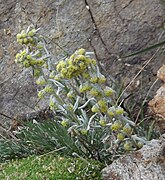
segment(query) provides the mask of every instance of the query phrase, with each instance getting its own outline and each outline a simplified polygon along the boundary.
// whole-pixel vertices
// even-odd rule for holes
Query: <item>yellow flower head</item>
[[[132,131],[132,129],[129,124],[126,124],[123,128],[123,132],[126,134],[130,135]]]
[[[101,96],[101,95],[100,91],[96,90],[98,89],[92,88],[90,92],[91,95],[95,97],[100,96]]]
[[[53,93],[54,91],[54,90],[51,85],[47,85],[43,90],[45,92],[49,93]]]
[[[130,151],[132,149],[132,145],[131,142],[127,142],[124,144],[124,148],[126,151]]]
[[[106,81],[106,79],[104,75],[99,75],[98,79],[98,83],[105,83]]]
[[[26,68],[30,67],[30,65],[29,61],[25,60],[23,63],[24,67]]]
[[[91,86],[87,83],[86,83],[82,85],[81,84],[79,90],[82,94],[83,93],[87,91],[91,90]]]
[[[101,107],[103,107],[107,106],[107,104],[105,100],[102,99],[98,101],[98,105]]]
[[[41,72],[41,70],[39,69],[34,69],[34,77],[39,77],[39,76]]]
[[[142,148],[144,144],[145,143],[139,142],[137,144],[138,148]]]
[[[32,30],[28,32],[28,36],[33,37],[31,36],[35,36],[34,35],[36,31],[37,30],[33,29]]]
[[[125,135],[122,133],[118,133],[117,135],[117,139],[121,141],[123,141],[125,139]]]
[[[85,49],[81,48],[82,49],[77,50],[78,54],[81,55],[85,55],[86,52]]]
[[[28,60],[32,59],[31,55],[28,55],[26,56],[27,60]]]
[[[99,122],[100,125],[104,127],[106,126],[106,123],[105,119],[101,119]]]
[[[36,60],[36,65],[41,67],[42,66],[43,66],[45,62],[43,61],[45,60]]]
[[[42,90],[38,92],[38,97],[41,99],[43,99],[45,94],[46,93]]]
[[[91,64],[93,64],[95,66],[97,63],[95,59],[91,59]]]
[[[83,74],[82,72],[82,76],[86,79],[90,78],[90,76],[88,72],[84,72]]]
[[[44,77],[42,76],[40,76],[36,81],[36,82],[38,85],[42,85],[46,84],[46,81]]]
[[[100,112],[99,107],[96,103],[91,109],[91,111],[95,113]]]
[[[115,117],[115,108],[114,107],[110,107],[107,111],[108,115],[113,117],[114,115]]]
[[[23,39],[24,44],[28,44],[28,39],[26,38]]]
[[[49,74],[49,78],[54,79],[55,75],[55,71],[53,71]]]
[[[115,113],[118,115],[122,115],[124,113],[124,109],[118,106],[115,110]]]
[[[108,97],[114,94],[115,91],[111,88],[107,86],[106,86],[104,90],[104,92],[105,96],[109,96]]]
[[[65,120],[64,119],[61,123],[62,126],[67,127],[68,126],[68,122]]]
[[[116,121],[115,123],[111,125],[111,129],[114,131],[116,131],[122,128],[122,123],[120,121]]]
[[[54,79],[58,81],[60,80],[60,75],[55,75]]]
[[[97,83],[98,79],[98,77],[97,76],[93,76],[92,78],[91,76],[90,82],[95,83]]]
[[[59,71],[63,68],[66,67],[66,63],[62,60],[61,60],[56,67],[56,70]]]
[[[81,130],[80,131],[82,135],[87,135],[88,131],[89,130],[83,129]]]
[[[21,58],[20,57],[20,54],[18,52],[15,57],[17,59]]]
[[[19,32],[16,37],[18,38],[16,39],[18,39],[22,38],[22,36]]]
[[[69,91],[67,94],[67,97],[70,98],[74,98],[75,96],[73,91]]]

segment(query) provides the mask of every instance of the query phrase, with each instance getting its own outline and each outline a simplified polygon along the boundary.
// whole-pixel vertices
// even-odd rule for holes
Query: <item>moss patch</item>
[[[101,178],[101,174],[100,172],[103,167],[99,162],[95,161],[91,161],[91,160],[87,162],[81,159],[75,158],[69,158],[58,156],[50,155],[47,155],[43,156],[32,156],[22,159],[0,164],[0,179],[7,179],[18,180],[22,179],[31,180],[43,179],[43,180],[47,179],[58,180],[68,180],[89,179],[94,179],[99,180],[103,178]]]

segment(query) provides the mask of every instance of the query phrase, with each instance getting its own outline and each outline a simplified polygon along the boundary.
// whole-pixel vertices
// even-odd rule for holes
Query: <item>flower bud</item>
[[[100,112],[99,107],[96,103],[91,109],[91,111],[95,113]]]
[[[87,83],[83,85],[80,85],[79,91],[82,93],[83,93],[90,90],[91,88],[91,86]]]
[[[27,44],[28,43],[28,39],[26,38],[23,39],[24,44]]]
[[[117,139],[121,141],[123,141],[125,137],[123,133],[118,133],[117,135]]]
[[[93,64],[95,66],[97,63],[95,59],[91,59],[91,64]]]
[[[42,65],[43,67],[44,62],[45,64],[44,60],[37,60],[36,63],[36,65],[41,67]]]
[[[107,104],[105,100],[100,100],[99,99],[98,104],[100,108],[100,111],[104,113],[106,113],[106,112],[108,108]]]
[[[90,82],[95,83],[97,83],[97,79],[98,80],[97,76],[93,76],[90,80]]]
[[[106,126],[106,121],[103,119],[99,121],[99,124],[104,127]]]
[[[36,30],[34,29],[28,32],[28,36],[32,36],[30,37],[34,36]]]
[[[63,127],[67,127],[68,126],[68,122],[65,120],[64,119],[61,123],[61,124]]]
[[[23,44],[23,39],[17,39],[17,41],[19,44]]]
[[[91,95],[95,97],[98,96],[102,95],[101,94],[97,89],[93,88],[92,88],[90,92]]]
[[[101,107],[103,107],[107,106],[106,101],[102,99],[98,101],[98,105]]]
[[[31,55],[27,55],[27,57],[26,57],[28,60],[32,59]]]
[[[67,106],[67,109],[70,111],[74,111],[74,107],[70,102]]]
[[[34,43],[34,39],[32,37],[28,37],[29,42],[33,44]]]
[[[113,117],[114,115],[115,117],[115,108],[114,107],[110,107],[107,111],[108,115]]]
[[[120,121],[116,121],[115,123],[111,125],[111,130],[116,131],[122,128],[122,125]]]
[[[22,38],[22,36],[19,32],[16,37],[18,38],[16,39],[18,39]]]
[[[131,134],[132,130],[132,129],[129,124],[126,124],[123,128],[123,132],[129,135]]]
[[[47,85],[43,90],[48,93],[53,93],[54,91],[54,90],[51,85]]]
[[[38,85],[42,85],[46,84],[46,81],[44,77],[42,76],[40,76],[36,81],[36,82]]]
[[[20,54],[18,52],[15,57],[17,59],[21,58],[20,57]]]
[[[139,141],[137,144],[138,148],[142,148],[144,144],[143,143]]]
[[[98,79],[98,83],[105,83],[106,81],[106,79],[104,75],[99,75]]]
[[[72,98],[74,98],[74,92],[73,91],[69,91],[67,94],[67,97],[71,99]]]
[[[50,100],[49,105],[49,106],[52,111],[55,106],[56,106],[54,101],[52,100]]]
[[[83,129],[81,130],[80,131],[82,135],[87,135],[88,131],[89,130]]]
[[[122,115],[124,113],[124,109],[118,106],[115,110],[115,113],[118,115]]]
[[[39,69],[34,69],[34,77],[39,77],[39,76],[41,72],[41,70]]]
[[[24,67],[26,68],[30,67],[30,65],[29,61],[25,60],[23,63]]]
[[[27,34],[26,33],[22,33],[22,38],[26,38]]]
[[[78,50],[78,54],[81,55],[85,55],[85,51],[86,53],[85,49],[82,48]]]
[[[126,151],[130,151],[132,149],[132,145],[131,142],[127,142],[124,144],[124,148]]]
[[[43,99],[45,94],[46,93],[42,90],[38,92],[38,97],[41,99]]]
[[[104,94],[109,97],[109,96],[113,95],[115,91],[111,88],[107,86],[106,87],[104,90]]]
[[[53,71],[49,74],[49,78],[53,79],[55,76],[55,72]]]
[[[61,80],[60,79],[60,76],[59,75],[55,75],[54,79],[57,81]]]

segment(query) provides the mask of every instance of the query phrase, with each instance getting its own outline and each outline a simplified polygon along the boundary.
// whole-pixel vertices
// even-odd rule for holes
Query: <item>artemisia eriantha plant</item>
[[[145,142],[143,138],[139,138],[134,131],[138,131],[134,122],[130,120],[123,108],[117,104],[117,95],[114,89],[107,85],[107,79],[100,71],[96,61],[90,57],[90,53],[81,48],[77,50],[71,55],[53,64],[52,58],[49,53],[46,47],[46,42],[42,36],[38,34],[38,30],[29,28],[25,31],[23,31],[17,35],[17,42],[21,44],[23,50],[17,54],[15,62],[22,65],[25,68],[32,68],[34,77],[36,78],[36,82],[39,86],[43,87],[41,91],[38,92],[38,98],[43,99],[46,97],[50,97],[49,105],[51,110],[54,112],[56,121],[66,128],[71,137],[75,139],[75,144],[78,145],[86,156],[101,160],[111,159],[114,156],[126,151],[135,150],[142,147]]]

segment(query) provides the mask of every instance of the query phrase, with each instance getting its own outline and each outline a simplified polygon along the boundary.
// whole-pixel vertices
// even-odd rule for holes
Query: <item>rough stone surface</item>
[[[141,149],[128,155],[126,155],[113,162],[110,166],[106,167],[102,172],[104,180],[164,180],[165,178],[165,136],[162,135],[162,136],[161,140],[152,140],[150,144],[151,145],[146,145]]]
[[[165,84],[165,65],[163,65],[158,71],[157,75],[159,79],[161,79]]]
[[[157,90],[156,95],[149,103],[149,105],[153,112],[157,115],[163,118],[165,122],[165,82],[161,87]],[[158,71],[157,75],[159,79],[161,79],[164,83],[165,81],[165,65],[163,65]],[[164,122],[164,127],[165,125],[165,124]]]
[[[49,47],[53,54],[55,62],[62,56],[63,52],[54,42],[56,42],[66,50],[72,52],[78,48],[82,47],[95,52],[98,60],[103,63],[103,69],[105,69],[107,74],[111,73],[115,78],[127,85],[142,67],[152,56],[155,52],[155,50],[146,53],[140,56],[118,60],[117,56],[122,56],[158,42],[165,38],[161,28],[164,24],[165,10],[165,4],[164,0],[147,0],[143,1],[137,0],[97,0],[93,1],[87,0],[42,0],[38,1],[28,0],[0,0],[0,88],[0,113],[4,113],[11,117],[19,113],[24,113],[34,111],[37,103],[36,95],[37,87],[33,81],[29,71],[22,71],[18,66],[14,64],[14,56],[20,47],[16,43],[15,35],[23,28],[27,28],[30,24],[36,27],[41,27],[41,32],[55,41],[48,42]],[[131,92],[136,92],[135,97],[141,101],[141,98],[145,96],[148,90],[155,80],[155,75],[157,71],[162,65],[164,61],[162,53],[158,52],[154,57],[150,63],[131,85],[128,89]],[[0,116],[0,122],[4,117]]]

